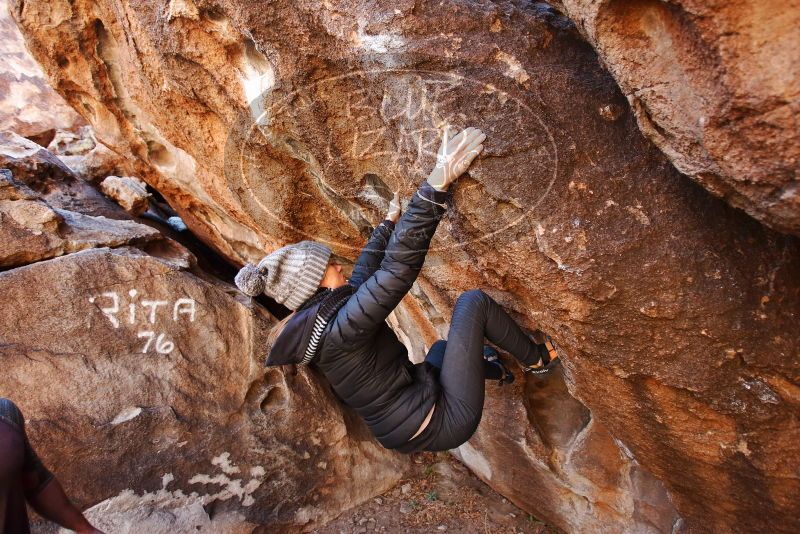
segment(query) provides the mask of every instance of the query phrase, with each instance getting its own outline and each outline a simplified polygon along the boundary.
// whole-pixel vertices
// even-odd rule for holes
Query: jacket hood
[[[317,313],[321,303],[318,303],[295,313],[293,317],[286,323],[283,330],[276,340],[265,361],[265,366],[272,366],[298,364],[302,361],[312,333]]]

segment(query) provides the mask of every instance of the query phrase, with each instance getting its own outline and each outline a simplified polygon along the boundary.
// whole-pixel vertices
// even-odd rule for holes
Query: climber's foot
[[[560,363],[559,356],[559,350],[556,344],[548,334],[542,334],[544,341],[541,345],[548,353],[542,355],[536,364],[529,366],[523,366],[523,370],[524,372],[536,375],[544,375],[550,373]]]
[[[509,384],[514,382],[514,375],[509,371],[499,358],[499,353],[492,347],[484,344],[483,353],[484,359],[488,362],[498,367],[502,376],[498,380],[498,385]]]

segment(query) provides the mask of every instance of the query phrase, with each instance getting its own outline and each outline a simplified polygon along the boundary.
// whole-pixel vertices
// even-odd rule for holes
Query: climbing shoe
[[[500,373],[500,377],[498,380],[498,385],[509,384],[513,383],[514,379],[514,375],[506,367],[499,358],[499,353],[492,347],[484,344],[483,353],[484,360],[497,367]]]
[[[560,362],[559,355],[559,348],[549,335],[543,333],[544,341],[545,342],[539,345],[544,349],[540,358],[540,362],[536,365],[530,366],[523,366],[523,371],[530,374],[539,376],[549,374],[554,368],[558,366]]]

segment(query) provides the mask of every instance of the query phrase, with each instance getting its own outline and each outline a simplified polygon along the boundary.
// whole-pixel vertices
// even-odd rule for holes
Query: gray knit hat
[[[283,304],[293,311],[315,293],[324,275],[332,251],[325,245],[312,241],[302,241],[298,243],[285,246],[264,257],[257,265],[248,263],[239,271],[235,278],[235,283],[243,293],[254,297],[263,292],[276,301]]]

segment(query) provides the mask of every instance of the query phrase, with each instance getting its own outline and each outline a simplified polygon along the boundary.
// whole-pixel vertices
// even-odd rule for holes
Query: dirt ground
[[[387,492],[348,511],[313,533],[318,534],[364,534],[368,533],[407,534],[521,534],[561,534],[558,530],[549,526],[513,505],[482,482],[448,453],[424,453],[412,454],[413,467],[408,476]],[[129,528],[119,531],[149,534],[156,532],[196,532],[194,528],[155,529],[151,518],[134,515],[126,520]],[[41,521],[33,512],[30,516],[34,521],[32,528],[33,534],[53,534],[62,531],[55,524]],[[234,531],[211,524],[196,531],[220,533]],[[108,529],[108,534],[115,534],[114,530]]]
[[[545,524],[512,504],[474,476],[448,453],[418,453],[413,456],[414,468],[412,474],[386,493],[351,510],[314,532],[318,534],[361,534],[373,532],[422,534],[445,532],[449,533],[534,534],[557,534],[558,530]]]

